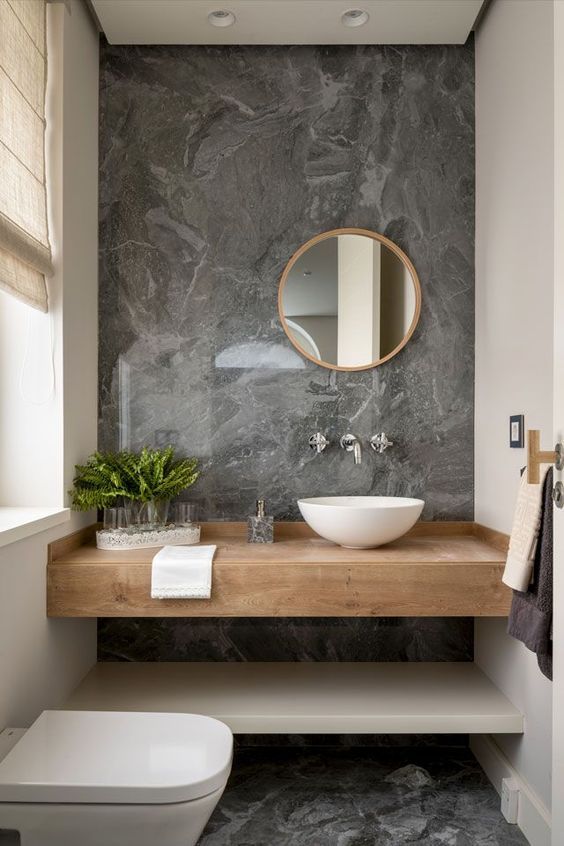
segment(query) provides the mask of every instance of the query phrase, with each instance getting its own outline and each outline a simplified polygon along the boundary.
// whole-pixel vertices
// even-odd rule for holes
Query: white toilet
[[[233,743],[231,730],[220,721],[205,716],[172,713],[95,712],[87,711],[45,711],[0,763],[0,829],[19,831],[22,846],[194,846],[219,800],[231,771]]]

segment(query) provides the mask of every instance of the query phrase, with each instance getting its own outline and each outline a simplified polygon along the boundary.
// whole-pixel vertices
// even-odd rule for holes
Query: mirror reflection
[[[405,345],[416,325],[420,306],[420,288],[414,268],[405,254],[383,236],[362,231],[338,230],[317,237],[300,249],[289,263],[282,278],[279,302],[283,326],[293,344],[306,356],[324,366],[336,369],[361,369],[373,366],[392,356]]]

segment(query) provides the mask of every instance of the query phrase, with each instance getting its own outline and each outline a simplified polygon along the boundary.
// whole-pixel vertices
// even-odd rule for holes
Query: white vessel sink
[[[372,548],[391,542],[409,531],[418,519],[424,506],[424,500],[410,498],[374,496],[346,496],[342,497],[318,497],[298,500],[298,505],[303,518],[314,531],[326,539],[348,548]]]

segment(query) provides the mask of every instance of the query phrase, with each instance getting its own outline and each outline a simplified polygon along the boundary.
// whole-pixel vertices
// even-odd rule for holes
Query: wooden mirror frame
[[[278,310],[284,332],[294,347],[300,354],[314,363],[327,369],[339,371],[360,371],[374,368],[388,361],[400,352],[412,336],[419,321],[421,310],[421,287],[419,278],[413,264],[407,255],[392,241],[379,233],[359,228],[340,228],[321,233],[315,236],[302,245],[292,256],[285,267],[279,284],[278,301]],[[297,260],[310,248],[320,242],[336,236],[345,234],[369,237],[387,247],[398,257],[407,268],[413,281],[415,292],[415,309],[413,318],[408,331],[398,346],[385,356],[367,365],[353,366],[341,366],[323,361],[315,358],[301,348],[294,340],[290,333],[286,318],[283,311],[283,293],[289,274]]]

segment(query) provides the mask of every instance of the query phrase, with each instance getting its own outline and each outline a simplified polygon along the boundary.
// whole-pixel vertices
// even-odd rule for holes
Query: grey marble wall
[[[473,515],[473,424],[474,58],[472,45],[465,47],[213,48],[104,46],[101,53],[100,219],[100,446],[109,448],[171,443],[202,460],[202,477],[189,495],[201,503],[204,518],[245,519],[260,495],[278,520],[297,518],[296,498],[331,493],[416,495],[425,498],[425,519],[471,519]],[[404,248],[419,272],[423,296],[421,322],[411,342],[394,360],[374,370],[357,373],[332,373],[298,356],[281,329],[276,307],[278,280],[289,257],[300,244],[318,232],[341,226],[358,226],[382,232]],[[327,621],[112,620],[100,622],[99,652],[107,660],[472,660],[471,620],[400,620]],[[366,449],[361,467],[335,446],[318,458],[307,448],[308,435],[320,429],[334,442],[347,430],[365,440],[383,428],[396,444],[381,457]]]
[[[106,618],[99,621],[99,659],[109,661],[385,661],[473,661],[473,620],[468,618],[350,618],[225,618],[221,619],[193,618]]]
[[[102,49],[100,179],[100,446],[108,447],[171,443],[202,460],[202,478],[189,494],[202,503],[206,518],[245,518],[258,496],[264,497],[276,519],[297,518],[296,498],[322,494],[408,494],[425,498],[425,519],[471,519],[473,514],[473,422],[474,65],[472,44],[466,47],[263,47],[219,48],[106,46]],[[395,359],[372,371],[335,374],[300,358],[280,328],[276,304],[278,281],[286,261],[303,241],[328,228],[353,225],[380,231],[398,243],[413,260],[422,282],[423,302],[421,321],[412,341]],[[364,440],[383,428],[396,444],[381,457],[367,450],[361,467],[335,446],[318,458],[306,446],[310,433],[321,429],[333,440],[349,429]]]

